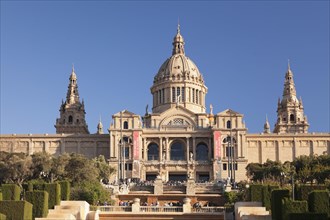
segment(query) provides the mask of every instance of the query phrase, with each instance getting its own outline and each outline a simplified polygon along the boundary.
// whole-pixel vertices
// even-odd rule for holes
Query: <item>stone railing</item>
[[[192,212],[194,213],[198,212],[196,213],[223,213],[225,212],[225,208],[223,207],[202,207],[198,208],[192,208]]]
[[[140,212],[183,212],[183,207],[175,206],[140,206]]]
[[[132,211],[132,207],[130,206],[99,206],[96,208],[102,212],[130,212]]]
[[[138,198],[134,198],[132,206],[98,206],[97,209],[101,212],[121,212],[142,213],[209,213],[220,214],[218,215],[224,214],[225,209],[223,208],[225,207],[207,207],[193,208],[191,204],[191,200],[188,198],[183,199],[183,206],[141,206],[140,203],[140,199]]]

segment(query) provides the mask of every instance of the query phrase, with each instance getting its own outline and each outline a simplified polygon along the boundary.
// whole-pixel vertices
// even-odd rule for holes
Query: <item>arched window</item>
[[[223,147],[225,150],[225,156],[227,157],[231,157],[235,155],[236,149],[235,151],[236,147],[236,139],[233,137],[228,136],[224,139],[223,140]],[[231,139],[233,143],[231,145]]]
[[[73,123],[73,117],[70,115],[68,118],[68,122],[71,123]]]
[[[204,161],[208,160],[208,148],[206,144],[202,143],[201,143],[197,145],[196,150],[196,160],[199,161]]]
[[[227,128],[230,129],[231,127],[231,121],[229,119],[227,122]]]
[[[159,160],[159,148],[157,144],[153,143],[152,143],[148,145],[148,160]]]
[[[128,129],[128,123],[129,122],[125,121],[123,127],[125,128],[123,129]]]
[[[170,157],[171,160],[185,160],[185,156],[184,145],[180,142],[176,141],[178,142],[174,142],[171,146]]]
[[[290,116],[290,122],[294,122],[295,121],[294,116],[292,113]]]

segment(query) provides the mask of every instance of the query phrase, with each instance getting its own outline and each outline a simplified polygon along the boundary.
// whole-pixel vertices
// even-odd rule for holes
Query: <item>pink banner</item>
[[[138,131],[134,131],[133,134],[133,158],[134,160],[138,160],[139,158],[139,133]]]
[[[213,133],[214,139],[214,159],[220,159],[221,157],[221,132],[219,131],[214,131],[214,135]]]

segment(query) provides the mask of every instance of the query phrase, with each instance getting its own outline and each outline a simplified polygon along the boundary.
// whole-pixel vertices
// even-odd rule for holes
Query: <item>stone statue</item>
[[[193,179],[193,175],[192,171],[189,171],[187,177],[188,175],[188,179]]]
[[[193,159],[193,153],[191,151],[189,154],[189,160],[192,161]]]
[[[146,107],[145,111],[146,109],[145,115],[148,115],[148,105],[147,103]]]
[[[166,152],[163,152],[162,156],[162,160],[165,161],[166,159]]]
[[[213,107],[211,103],[210,105],[210,113],[212,116],[213,112]]]

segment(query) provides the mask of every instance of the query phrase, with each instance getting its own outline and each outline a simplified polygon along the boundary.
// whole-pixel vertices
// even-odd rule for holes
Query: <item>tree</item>
[[[108,183],[109,181],[109,177],[114,173],[115,169],[109,166],[109,165],[105,159],[106,158],[102,155],[99,155],[99,156],[93,159],[94,166],[98,169],[99,173],[99,175],[98,179],[101,181],[105,183]]]
[[[42,179],[46,179],[52,167],[52,159],[51,155],[45,152],[38,152],[32,155],[32,164],[31,168],[32,172],[32,179],[38,179],[38,178]]]

